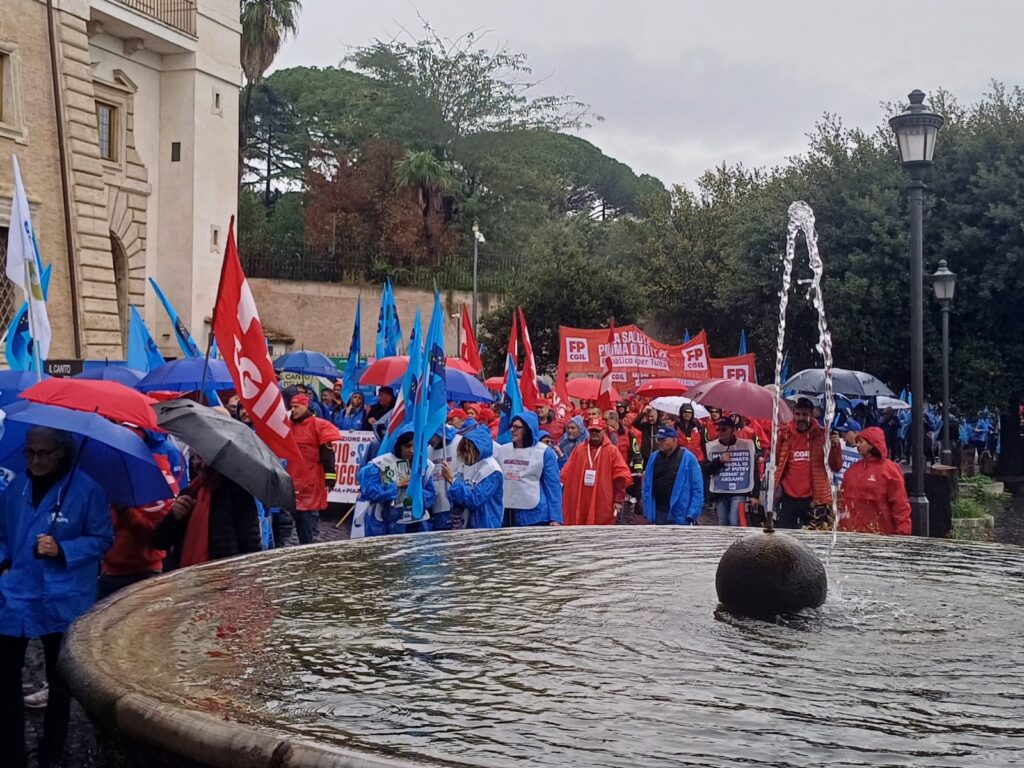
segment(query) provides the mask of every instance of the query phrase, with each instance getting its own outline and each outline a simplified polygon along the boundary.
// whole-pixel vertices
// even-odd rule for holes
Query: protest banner
[[[710,378],[731,379],[753,383],[757,383],[755,354],[751,353],[727,358],[710,358]]]
[[[338,503],[353,503],[358,499],[359,487],[357,477],[358,470],[365,464],[367,451],[374,440],[373,432],[366,431],[355,431],[341,430],[341,440],[333,443],[337,478],[335,486],[328,492],[328,501]]]
[[[567,375],[578,374],[601,374],[603,360],[610,355],[613,369],[612,380],[617,388],[630,389],[646,378],[673,377],[697,381],[709,378],[710,364],[706,334],[702,331],[685,344],[669,345],[653,340],[635,325],[617,327],[610,335],[608,329],[581,329],[559,326],[560,348],[559,371]]]

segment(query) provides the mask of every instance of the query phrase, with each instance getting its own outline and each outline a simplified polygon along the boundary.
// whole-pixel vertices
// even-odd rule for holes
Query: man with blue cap
[[[703,480],[699,463],[693,453],[680,447],[676,430],[672,427],[664,426],[655,435],[656,451],[651,454],[644,474],[643,489],[643,512],[649,523],[657,525],[694,525],[700,514],[704,497]]]
[[[863,429],[861,423],[854,419],[848,419],[836,429],[842,440],[842,467],[833,474],[833,484],[838,489],[841,485],[847,470],[862,457],[856,447],[856,437]]]

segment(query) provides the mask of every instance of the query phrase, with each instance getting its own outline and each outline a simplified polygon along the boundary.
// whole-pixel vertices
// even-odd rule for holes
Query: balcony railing
[[[116,0],[121,4],[133,9],[190,36],[195,37],[196,33],[197,0]]]

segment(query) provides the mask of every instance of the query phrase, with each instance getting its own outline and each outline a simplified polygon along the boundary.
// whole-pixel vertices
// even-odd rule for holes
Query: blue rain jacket
[[[579,445],[587,441],[589,436],[584,420],[581,416],[573,416],[566,425],[567,428],[569,423],[575,424],[579,430],[579,436],[574,440],[569,437],[567,431],[564,433],[559,441],[558,445],[563,454],[562,458],[558,460],[559,468],[563,467],[568,460],[573,450]]]
[[[334,417],[333,422],[337,428],[343,430],[360,431],[364,430],[365,410],[358,410],[352,414],[346,415],[344,408],[338,410]]]
[[[535,508],[527,510],[517,510],[515,518],[517,527],[529,526],[553,522],[561,524],[563,520],[562,509],[562,488],[559,470],[558,458],[549,446],[545,451],[543,459],[543,467],[540,484],[540,502]],[[514,417],[512,421],[519,419],[526,425],[532,438],[531,445],[539,443],[540,435],[539,420],[535,413],[527,411]]]
[[[0,635],[34,638],[45,634],[63,633],[73,621],[91,607],[95,600],[97,579],[101,559],[114,541],[112,520],[104,492],[98,484],[82,472],[76,471],[68,478],[64,477],[48,490],[37,508],[32,505],[31,481],[25,472],[16,477],[0,500],[0,563],[10,562],[10,570],[0,577]],[[35,557],[36,538],[40,534],[52,535],[61,547],[63,558]]]
[[[404,515],[402,509],[393,505],[398,497],[398,486],[393,482],[385,482],[377,465],[371,462],[365,465],[358,473],[361,500],[369,501],[374,506],[367,512],[364,522],[365,537],[407,533],[411,527],[415,531],[430,531],[429,519],[414,527],[396,522]],[[428,471],[422,479],[424,508],[429,509],[434,505],[436,495],[429,464]],[[396,434],[396,440],[404,434],[413,432],[412,426],[408,425],[400,428]]]
[[[467,529],[501,528],[503,518],[503,475],[500,467],[493,458],[493,443],[490,431],[482,426],[478,426],[461,438],[470,441],[478,448],[480,457],[477,463],[471,466],[463,467],[448,490],[448,495],[453,507],[468,510]]]
[[[681,449],[683,454],[671,494],[668,523],[678,525],[689,525],[694,523],[700,515],[704,499],[704,489],[702,473],[696,458],[689,450]],[[649,523],[653,523],[655,519],[655,504],[653,496],[653,478],[655,465],[661,458],[661,451],[653,451],[650,456],[644,475],[642,494],[643,512]]]

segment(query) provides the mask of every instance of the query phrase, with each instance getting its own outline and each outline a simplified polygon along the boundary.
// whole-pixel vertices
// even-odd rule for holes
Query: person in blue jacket
[[[343,430],[363,431],[370,428],[367,419],[367,413],[363,393],[355,392],[350,397],[346,407],[338,411],[334,418],[334,423],[337,428]]]
[[[62,638],[69,625],[94,603],[100,561],[115,539],[106,494],[96,482],[74,467],[76,443],[69,433],[36,426],[28,432],[24,449],[27,470],[14,479],[0,500],[0,757],[2,765],[17,768],[26,766],[22,672],[28,640],[39,637],[43,645],[49,693],[39,754],[39,766],[56,766],[62,758],[70,714],[70,694],[56,668]]]
[[[662,427],[655,435],[657,450],[651,453],[644,475],[642,487],[642,499],[643,511],[648,523],[659,525],[693,525],[700,515],[704,498],[703,478],[699,463],[692,452],[679,446],[676,430],[671,427]]]
[[[559,468],[563,467],[576,447],[586,442],[589,438],[589,434],[586,428],[584,420],[581,416],[573,416],[566,425],[564,433],[558,443],[559,451]]]
[[[538,418],[535,413],[527,411],[512,418],[510,422],[511,442],[494,447],[494,457],[503,472],[503,504],[505,512],[505,525],[509,527],[534,526],[558,526],[562,524],[562,491],[557,459],[554,450],[540,442],[540,431]]]
[[[430,531],[429,520],[404,525],[398,521],[408,512],[409,499],[407,486],[414,480],[409,476],[413,461],[414,437],[412,426],[407,425],[398,429],[392,452],[378,455],[359,471],[360,499],[372,503],[364,518],[365,537],[384,535]],[[425,510],[432,508],[435,500],[435,491],[432,478],[433,464],[428,460],[424,476],[418,480],[423,486],[423,505]]]
[[[466,529],[501,528],[503,518],[503,475],[500,467],[493,457],[493,443],[490,431],[479,425],[462,437],[457,449],[460,466],[457,475],[447,463],[442,468],[442,474],[449,485],[448,496],[454,509],[463,509],[467,511]]]

